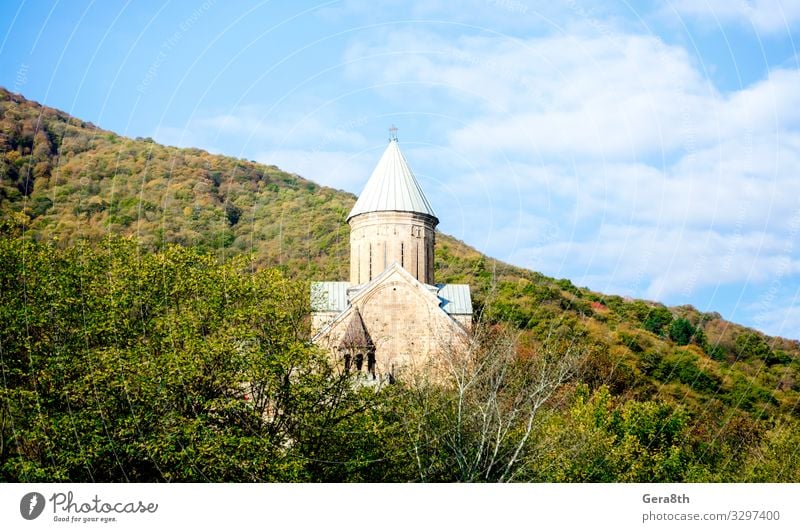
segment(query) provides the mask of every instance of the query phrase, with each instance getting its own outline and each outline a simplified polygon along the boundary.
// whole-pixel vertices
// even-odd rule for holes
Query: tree
[[[739,358],[746,359],[755,358],[765,360],[769,358],[771,354],[771,348],[762,336],[754,332],[743,332],[737,336],[735,340],[736,352]]]
[[[543,431],[544,436],[533,451],[535,480],[541,482],[677,482],[701,478],[707,473],[706,465],[694,454],[694,443],[691,438],[689,416],[682,408],[655,401],[618,401],[605,386],[590,393],[588,386],[579,385],[572,394],[570,409],[550,417]]]
[[[156,480],[239,481],[303,480],[313,474],[306,450],[324,448],[327,433],[365,408],[330,367],[326,356],[307,343],[305,285],[287,280],[275,269],[252,273],[245,257],[222,262],[196,250],[172,246],[157,254],[141,254],[132,240],[110,239],[101,247],[81,246],[63,249],[9,237],[0,241],[0,360],[5,384],[2,390],[0,418],[0,479],[20,481],[152,481]]]
[[[650,308],[648,313],[643,323],[643,327],[647,330],[661,336],[664,332],[664,329],[669,325],[673,318],[671,313],[668,308],[661,306],[656,306]]]
[[[695,334],[695,327],[685,318],[677,318],[670,323],[669,330],[669,338],[679,345],[687,345],[691,340]]]
[[[800,427],[795,420],[784,420],[768,431],[758,447],[754,449],[749,453],[741,475],[740,481],[749,482],[800,482],[800,455],[797,450],[800,445]]]
[[[404,423],[407,447],[417,468],[418,479],[424,481],[438,480],[453,481],[506,481],[523,480],[530,475],[528,454],[543,416],[542,408],[578,369],[583,352],[569,335],[554,334],[534,352],[522,357],[517,350],[518,334],[503,327],[478,323],[472,345],[465,351],[454,350],[446,355],[442,379],[418,382],[408,393]]]

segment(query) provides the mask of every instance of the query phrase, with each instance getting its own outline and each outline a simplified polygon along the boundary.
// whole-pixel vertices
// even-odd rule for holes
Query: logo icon
[[[27,520],[33,520],[40,516],[44,509],[45,505],[45,499],[43,495],[37,492],[30,492],[22,497],[20,504],[20,512],[23,518]]]

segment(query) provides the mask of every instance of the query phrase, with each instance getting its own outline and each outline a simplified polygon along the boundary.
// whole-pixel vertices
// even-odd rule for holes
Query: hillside
[[[128,139],[0,88],[0,218],[4,219],[6,235],[14,234],[67,249],[81,242],[99,242],[107,235],[132,235],[142,249],[154,252],[173,244],[195,248],[221,259],[248,255],[257,269],[276,268],[291,278],[305,280],[347,278],[349,230],[344,218],[356,199],[352,194],[324,187],[274,167],[191,149],[161,146],[150,139]],[[714,313],[702,313],[690,307],[667,308],[656,303],[606,295],[493,260],[450,236],[438,235],[436,253],[436,281],[472,284],[477,311],[484,322],[509,326],[517,332],[517,351],[525,356],[557,341],[586,351],[577,380],[593,391],[606,390],[623,405],[628,401],[653,401],[687,409],[695,443],[709,441],[745,452],[751,435],[755,446],[764,435],[800,418],[800,343],[763,334],[726,321]]]

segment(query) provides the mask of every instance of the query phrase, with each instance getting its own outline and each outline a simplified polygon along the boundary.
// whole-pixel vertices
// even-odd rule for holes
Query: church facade
[[[465,348],[472,325],[472,305],[469,285],[435,284],[434,267],[435,230],[439,221],[401,151],[394,132],[389,143],[347,219],[350,229],[350,281],[311,283],[312,341],[329,350],[346,371],[360,373],[367,380],[393,382],[402,372],[424,373],[437,371],[447,354]]]

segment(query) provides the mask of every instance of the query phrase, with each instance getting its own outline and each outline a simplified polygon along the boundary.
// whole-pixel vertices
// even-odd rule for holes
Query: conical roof
[[[340,347],[349,349],[358,348],[370,348],[374,345],[368,332],[367,331],[361,315],[357,307],[355,308],[347,328],[340,343]]]
[[[411,212],[429,215],[438,220],[408,164],[400,150],[397,139],[393,137],[372,173],[356,203],[348,216],[347,220],[364,213],[383,211],[394,211]]]

